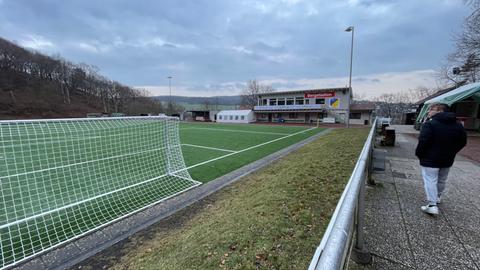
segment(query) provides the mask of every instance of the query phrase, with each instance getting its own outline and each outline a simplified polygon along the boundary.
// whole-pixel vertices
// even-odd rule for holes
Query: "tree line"
[[[39,96],[52,102],[60,102],[67,107],[79,99],[90,107],[105,113],[121,112],[129,114],[152,113],[165,112],[162,103],[149,97],[149,93],[145,90],[133,88],[107,78],[99,73],[99,69],[92,65],[72,63],[59,56],[47,56],[38,52],[25,49],[7,40],[0,38],[0,89],[4,97],[1,103],[6,106],[14,107],[24,100],[31,99]]]

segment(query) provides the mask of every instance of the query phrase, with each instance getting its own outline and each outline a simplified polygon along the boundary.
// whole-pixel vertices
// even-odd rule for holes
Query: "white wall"
[[[255,122],[255,116],[253,112],[254,111],[251,111],[247,113],[240,113],[233,111],[232,112],[226,111],[221,111],[221,112],[217,114],[217,122],[222,123],[248,123]],[[242,118],[243,115],[243,120]]]

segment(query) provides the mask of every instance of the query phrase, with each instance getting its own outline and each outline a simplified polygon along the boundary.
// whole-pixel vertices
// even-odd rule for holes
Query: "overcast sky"
[[[170,1],[94,0],[0,0],[0,36],[49,55],[58,54],[76,63],[81,62],[97,66],[102,74],[127,85],[146,88],[154,94],[168,94],[168,76],[172,76],[173,94],[195,96],[238,95],[248,79],[254,79],[270,84],[278,90],[304,89],[347,86],[348,80],[351,33],[343,32],[350,24],[355,26],[353,92],[371,97],[421,86],[437,86],[434,72],[454,48],[453,34],[460,32],[463,19],[470,11],[462,0],[351,0],[347,1],[285,0],[274,1],[232,0],[176,0]]]

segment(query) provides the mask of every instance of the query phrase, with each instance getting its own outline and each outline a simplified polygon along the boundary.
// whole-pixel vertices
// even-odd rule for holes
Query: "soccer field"
[[[317,128],[255,125],[204,124],[200,123],[171,123],[165,120],[145,119],[125,119],[117,121],[108,119],[95,121],[47,122],[22,123],[18,125],[4,124],[0,125],[0,178],[1,182],[0,229],[0,268],[11,264],[88,232],[103,225],[225,174],[315,134],[322,130]]]
[[[180,128],[180,135],[183,155],[188,169],[193,179],[205,183],[245,165],[309,137],[322,131],[324,129],[299,126],[279,126],[247,124],[213,124],[191,123],[181,123]]]

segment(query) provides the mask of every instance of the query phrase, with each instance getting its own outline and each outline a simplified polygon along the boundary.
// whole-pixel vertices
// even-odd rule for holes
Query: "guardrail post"
[[[357,205],[356,218],[357,223],[356,226],[356,240],[355,245],[352,252],[351,257],[355,262],[362,264],[369,264],[371,261],[371,254],[365,246],[364,235],[364,223],[365,201],[365,178],[361,183],[358,197],[358,201]],[[367,173],[366,174],[367,178],[369,178],[368,173],[370,165],[366,166]]]
[[[371,186],[375,185],[375,182],[373,178],[372,179],[373,164],[372,159],[373,161],[373,151],[375,139],[373,139],[372,144],[372,146],[369,152],[368,163],[366,167],[367,167],[367,181],[368,185],[372,185]],[[375,137],[376,136],[372,137],[375,138]]]

